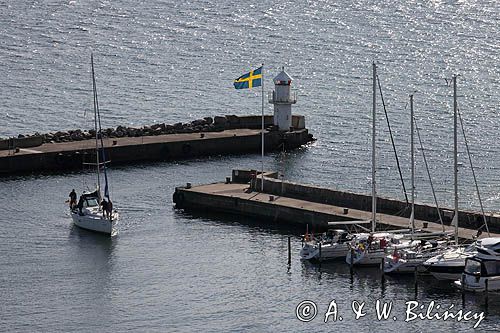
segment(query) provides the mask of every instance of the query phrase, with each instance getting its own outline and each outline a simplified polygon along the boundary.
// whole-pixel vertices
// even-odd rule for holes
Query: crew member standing
[[[107,203],[106,199],[103,199],[101,203],[101,205],[103,212],[103,217],[107,218],[108,216],[108,201]]]
[[[72,190],[69,195],[70,201],[69,203],[70,209],[73,209],[74,207],[77,203],[77,195],[74,188]]]

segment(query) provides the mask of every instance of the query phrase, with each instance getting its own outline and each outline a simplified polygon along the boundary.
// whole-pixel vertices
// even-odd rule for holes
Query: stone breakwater
[[[108,138],[138,137],[147,136],[154,136],[168,134],[197,133],[200,132],[218,132],[230,129],[247,128],[260,128],[261,124],[261,116],[245,116],[227,115],[225,116],[205,117],[202,119],[197,119],[187,123],[180,122],[173,124],[159,123],[148,126],[138,127],[119,126],[115,128],[107,128],[102,130],[103,137]],[[52,132],[43,134],[37,133],[30,135],[26,135],[20,134],[17,139],[41,138],[40,143],[55,143],[79,141],[87,140],[95,138],[95,129],[85,130],[77,129],[73,130]],[[304,116],[293,116],[294,129],[300,129],[305,128]],[[272,116],[265,116],[265,125],[268,130],[275,130]],[[7,141],[7,138],[2,141]]]
[[[151,161],[163,161],[208,156],[251,153],[260,153],[262,146],[261,127],[262,118],[258,116],[227,116],[221,117],[199,119],[186,124],[180,123],[172,125],[160,124],[138,128],[125,127],[121,126],[103,131],[106,137],[103,141],[106,151],[106,157],[113,165]],[[81,169],[84,164],[95,159],[95,131],[70,131],[49,135],[50,140],[43,144],[41,135],[28,137],[0,140],[0,176],[33,172]],[[273,116],[265,116],[265,151],[297,148],[315,139],[304,126],[304,116],[293,116],[294,126],[288,131],[279,131],[273,124]]]

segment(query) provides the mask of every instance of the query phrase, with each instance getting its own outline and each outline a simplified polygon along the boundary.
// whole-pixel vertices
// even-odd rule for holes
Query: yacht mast
[[[458,162],[457,139],[457,75],[453,75],[453,85],[454,107],[454,212],[453,223],[455,227],[455,242],[458,246],[458,185]]]
[[[97,122],[97,94],[95,77],[94,68],[93,58],[93,54],[91,52],[91,64],[92,78],[93,88],[94,110],[94,128],[95,132],[96,148],[96,157],[97,179],[97,189],[99,192],[99,197],[100,195],[100,164],[99,153],[98,140],[99,134]]]
[[[376,65],[374,61],[372,65],[373,69],[373,98],[372,121],[372,232],[375,232],[376,224],[376,210],[377,206],[376,199],[376,169],[375,171],[376,165],[376,132]]]
[[[414,176],[415,172],[414,149],[414,118],[413,99],[413,95],[410,95],[411,123],[411,210],[410,221],[412,234],[412,236],[415,230],[414,211],[414,207],[415,199],[414,201],[415,193]]]

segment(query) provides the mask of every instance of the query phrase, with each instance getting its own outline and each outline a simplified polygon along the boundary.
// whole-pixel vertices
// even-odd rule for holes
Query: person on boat
[[[83,211],[82,213],[84,199],[83,195],[81,195],[78,202],[77,206],[79,210],[79,214],[82,215],[83,215]]]
[[[387,246],[387,240],[385,238],[381,238],[380,241],[380,249],[385,249]]]
[[[70,209],[73,209],[74,207],[77,203],[77,195],[74,188],[72,190],[69,195],[70,201],[69,203]]]
[[[365,251],[365,245],[363,243],[359,243],[357,248],[358,252],[362,253],[363,252]]]
[[[105,198],[101,201],[101,205],[103,212],[103,217],[107,218],[108,216],[108,203]]]
[[[108,197],[107,210],[109,219],[111,220],[112,216],[113,205],[111,200]]]
[[[367,239],[367,243],[369,247],[372,243],[374,239],[373,235],[374,234],[370,233]]]
[[[396,262],[398,262],[401,256],[397,249],[398,248],[395,248],[392,256],[393,257],[393,261]]]

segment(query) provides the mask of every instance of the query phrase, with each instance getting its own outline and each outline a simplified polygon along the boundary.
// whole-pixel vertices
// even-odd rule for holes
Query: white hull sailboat
[[[300,252],[300,256],[302,260],[321,261],[344,259],[350,248],[349,244],[357,234],[353,234],[343,229],[334,229],[332,228],[318,238],[310,237],[307,232],[304,238],[304,242]],[[328,222],[329,226],[338,228],[339,226],[359,228],[366,229],[360,225],[371,222],[369,221],[338,221],[336,222]]]
[[[455,228],[455,246],[440,254],[427,260],[423,264],[426,270],[431,273],[434,277],[440,280],[456,280],[460,278],[465,267],[466,263],[466,259],[472,257],[477,253],[476,246],[480,246],[481,240],[476,241],[476,243],[469,246],[458,246],[458,168],[457,133],[458,106],[457,101],[457,76],[453,75],[453,82],[454,108],[454,205],[454,214],[452,223]],[[484,221],[484,226],[489,235],[489,228],[485,217],[480,195],[471,161],[464,130],[462,123],[462,128],[473,175],[476,185],[476,189]]]
[[[423,239],[419,245],[399,251],[395,249],[392,254],[387,255],[384,260],[384,265],[383,269],[385,274],[403,274],[426,271],[422,264],[428,259],[441,253],[446,250],[447,241],[439,241],[435,240],[427,241]],[[414,218],[415,206],[415,170],[414,147],[414,130],[415,124],[413,104],[413,95],[410,95],[410,131],[411,137],[410,144],[411,166],[411,213],[410,217],[411,235],[412,240],[416,236],[415,231],[415,222]],[[435,197],[437,209],[442,224],[442,220],[436,198]],[[430,175],[428,173],[432,191],[434,192]],[[420,139],[424,161],[426,162],[423,150],[422,142]],[[444,236],[444,225],[443,232],[440,236]]]
[[[372,201],[371,234],[359,234],[350,245],[350,249],[346,255],[345,260],[348,264],[363,266],[379,265],[386,254],[386,251],[395,246],[407,246],[408,242],[403,244],[395,245],[399,242],[395,238],[393,233],[383,233],[375,234],[376,226],[377,199],[376,188],[376,86],[376,81],[377,77],[376,70],[376,64],[372,63],[373,73],[372,110],[372,179]]]
[[[78,227],[89,230],[107,234],[113,234],[118,217],[118,213],[113,211],[111,218],[103,217],[102,212],[97,209],[98,208],[90,207],[85,210],[83,215],[79,215],[78,212],[73,212],[71,213],[73,221]]]
[[[119,218],[118,212],[112,209],[112,205],[109,193],[109,187],[106,169],[106,160],[104,150],[104,146],[101,131],[101,125],[94,71],[93,58],[91,54],[91,64],[93,84],[94,110],[94,118],[96,149],[96,163],[85,163],[87,164],[96,165],[97,183],[97,188],[92,192],[84,192],[81,196],[78,205],[74,206],[70,209],[70,213],[73,220],[74,224],[81,228],[88,230],[102,233],[112,235],[116,233],[116,225]],[[101,167],[104,178],[105,185],[104,189],[104,198],[102,198],[101,191]],[[107,203],[108,210],[101,209],[103,202]]]

